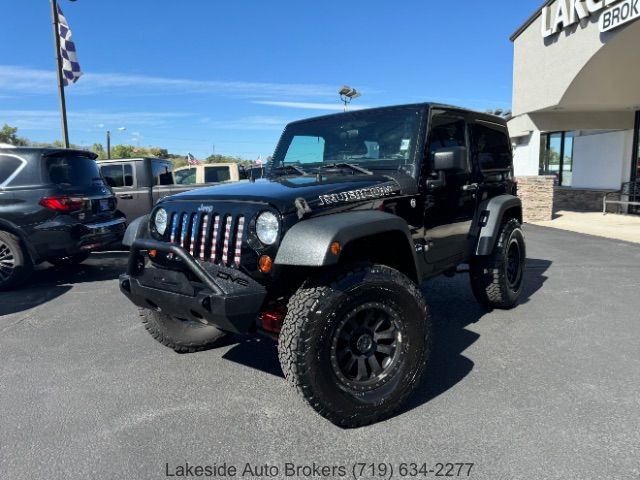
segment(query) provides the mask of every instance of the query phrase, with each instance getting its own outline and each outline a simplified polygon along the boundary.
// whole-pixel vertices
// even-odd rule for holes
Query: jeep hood
[[[407,193],[398,180],[389,175],[347,175],[318,177],[311,176],[285,176],[251,181],[247,180],[196,189],[168,197],[162,201],[185,201],[196,202],[229,201],[252,202],[270,204],[279,210],[283,215],[296,210],[296,200],[304,199],[312,211],[351,204],[355,205]]]

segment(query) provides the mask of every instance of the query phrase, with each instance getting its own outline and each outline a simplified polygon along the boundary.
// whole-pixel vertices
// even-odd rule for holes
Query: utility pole
[[[59,22],[57,4],[57,0],[51,0],[52,16],[54,40],[56,60],[59,96],[61,113],[61,119],[63,138],[63,143],[65,148],[69,148],[68,127],[67,123],[66,106],[64,87],[64,83],[62,71],[62,61],[60,49]]]
[[[111,134],[109,130],[107,130],[106,145],[107,143],[107,158],[110,159],[111,159]]]

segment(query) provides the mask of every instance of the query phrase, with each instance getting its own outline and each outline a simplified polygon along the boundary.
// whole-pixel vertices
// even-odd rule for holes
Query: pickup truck
[[[140,158],[101,160],[97,162],[104,180],[114,191],[118,199],[118,209],[126,218],[128,223],[149,213],[158,200],[167,196],[205,186],[211,186],[211,184],[193,185],[177,185],[172,161],[165,159],[144,157]]]
[[[238,164],[234,163],[212,163],[208,164],[194,165],[180,167],[175,170],[175,175],[176,183],[180,185],[196,185],[208,183],[218,183],[232,181],[237,181],[243,178],[240,171]]]

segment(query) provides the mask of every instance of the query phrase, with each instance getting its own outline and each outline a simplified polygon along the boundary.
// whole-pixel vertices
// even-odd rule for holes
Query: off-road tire
[[[311,407],[334,424],[346,428],[353,428],[371,424],[389,417],[395,413],[421,382],[431,350],[431,318],[425,301],[417,285],[401,273],[389,267],[381,265],[362,265],[353,267],[344,274],[314,278],[306,282],[289,300],[287,312],[279,339],[278,349],[281,366],[287,381],[293,385]],[[345,319],[354,318],[352,312],[368,308],[373,305],[389,309],[392,329],[396,322],[403,334],[400,341],[394,340],[394,355],[398,355],[383,368],[382,373],[389,372],[382,380],[374,379],[372,385],[361,391],[356,387],[347,385],[340,377],[335,346],[343,331]],[[373,352],[383,340],[376,339]],[[365,317],[363,324],[369,324]],[[356,368],[359,377],[359,364]]]
[[[207,325],[191,320],[182,320],[158,311],[144,308],[139,308],[139,314],[146,329],[158,342],[180,353],[192,353],[217,347],[222,345],[225,338],[230,334],[213,326]]]
[[[61,267],[77,265],[83,262],[89,258],[91,252],[84,252],[73,255],[65,257],[52,258],[47,260],[50,263],[56,266]]]
[[[523,290],[526,255],[526,247],[520,222],[516,219],[510,218],[503,223],[497,242],[491,255],[482,257],[475,257],[470,263],[470,278],[473,293],[478,302],[489,308],[504,309],[511,309],[516,305]],[[510,254],[518,257],[518,270],[515,280],[510,270]]]
[[[6,231],[0,230],[0,291],[9,290],[23,285],[30,277],[33,271],[33,263],[23,243],[18,237]]]

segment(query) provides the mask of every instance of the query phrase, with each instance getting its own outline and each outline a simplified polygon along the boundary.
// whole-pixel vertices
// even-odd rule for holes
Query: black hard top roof
[[[419,108],[423,109],[434,108],[439,108],[458,111],[462,113],[471,113],[479,117],[495,123],[506,125],[506,121],[504,118],[491,114],[472,110],[456,106],[433,102],[421,102],[423,103],[406,104],[378,107],[366,109],[361,109],[313,117],[290,122],[290,124],[295,124],[324,119],[334,118],[346,115],[352,115],[367,112],[372,112],[408,108]]]

